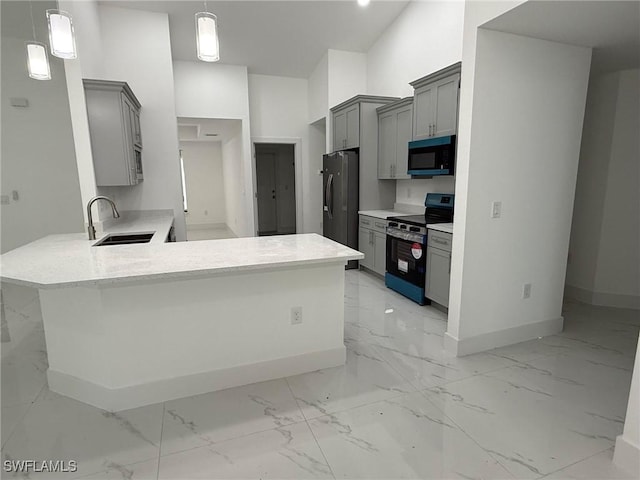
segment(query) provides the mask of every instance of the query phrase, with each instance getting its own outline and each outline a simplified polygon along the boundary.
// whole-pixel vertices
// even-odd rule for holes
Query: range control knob
[[[400,229],[404,229],[405,230],[407,229],[407,225],[400,225]]]
[[[413,226],[408,229],[412,232],[420,232],[420,228],[418,227]]]
[[[388,226],[391,227],[398,227],[398,223],[396,222],[389,222]]]

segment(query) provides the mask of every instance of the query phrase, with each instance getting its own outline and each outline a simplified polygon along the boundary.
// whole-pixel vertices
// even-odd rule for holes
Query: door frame
[[[257,184],[256,153],[255,144],[286,144],[294,146],[295,189],[296,225],[296,234],[303,233],[303,190],[302,149],[302,138],[296,137],[251,137],[252,173],[252,182],[253,190],[252,195],[254,210],[254,235],[258,237],[258,217]]]

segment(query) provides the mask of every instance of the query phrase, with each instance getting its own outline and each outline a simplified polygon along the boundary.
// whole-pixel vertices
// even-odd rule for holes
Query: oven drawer
[[[372,230],[379,233],[386,234],[386,228],[389,222],[385,219],[381,219],[374,217],[364,215],[360,215],[360,219],[359,224],[360,228]]]
[[[428,235],[427,246],[451,252],[452,248],[452,234],[442,232],[430,229],[428,231]]]

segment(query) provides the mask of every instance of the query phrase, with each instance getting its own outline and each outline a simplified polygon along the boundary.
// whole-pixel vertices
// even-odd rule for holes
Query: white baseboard
[[[631,443],[621,435],[619,435],[616,440],[613,462],[616,466],[624,470],[632,475],[632,478],[640,478],[640,446]]]
[[[458,356],[462,356],[485,351],[504,346],[515,344],[545,336],[553,335],[562,331],[563,325],[563,317],[557,318],[513,327],[472,337],[460,339],[452,336],[447,332],[444,337],[444,347],[446,352],[451,355]]]
[[[565,285],[565,297],[574,300],[591,305],[612,307],[617,308],[624,308],[640,310],[640,296],[623,294],[616,294],[593,291],[570,285]]]
[[[332,349],[228,368],[120,388],[112,389],[73,376],[49,369],[47,375],[50,390],[108,411],[118,411],[194,395],[305,373],[321,369],[343,365],[346,360],[346,350],[344,346]]]

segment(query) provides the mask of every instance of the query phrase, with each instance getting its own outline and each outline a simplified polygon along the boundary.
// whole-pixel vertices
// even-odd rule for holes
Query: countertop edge
[[[126,286],[133,284],[164,282],[198,279],[232,273],[244,273],[254,271],[282,270],[291,267],[337,263],[345,264],[350,260],[360,260],[365,257],[360,251],[358,255],[352,254],[336,257],[311,259],[259,264],[254,264],[198,270],[190,270],[179,272],[164,272],[107,279],[91,280],[83,280],[67,282],[42,284],[15,278],[0,276],[1,282],[47,290],[82,287],[91,288]]]

